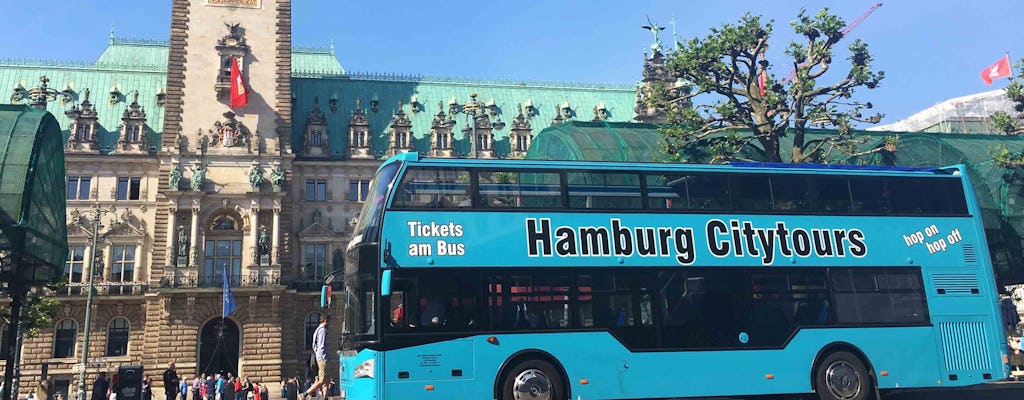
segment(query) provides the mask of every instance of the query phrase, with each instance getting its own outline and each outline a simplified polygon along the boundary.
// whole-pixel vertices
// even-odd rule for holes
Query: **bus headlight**
[[[369,377],[367,378],[374,379],[374,368],[375,364],[374,359],[370,359],[365,361],[358,365],[354,372],[353,377],[354,378]]]

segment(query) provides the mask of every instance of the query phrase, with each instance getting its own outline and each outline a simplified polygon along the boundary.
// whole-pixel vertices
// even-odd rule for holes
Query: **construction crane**
[[[853,21],[848,24],[841,32],[844,37],[855,28],[877,9],[883,5],[880,2],[875,4]],[[787,77],[782,80],[781,83],[786,84],[791,82],[794,80],[796,73],[796,68],[789,73]]]

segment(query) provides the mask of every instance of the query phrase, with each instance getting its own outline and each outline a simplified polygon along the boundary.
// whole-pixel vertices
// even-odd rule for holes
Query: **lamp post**
[[[91,321],[91,312],[93,299],[94,285],[94,278],[96,274],[97,260],[100,256],[97,247],[99,236],[98,230],[102,227],[100,220],[102,214],[111,213],[115,210],[113,206],[109,209],[102,209],[97,202],[92,208],[93,214],[93,234],[91,244],[91,254],[88,278],[83,343],[81,362],[81,368],[79,372],[79,378],[77,387],[78,391],[78,400],[85,400],[86,396],[85,387],[86,373],[88,361]]]
[[[485,116],[485,110],[488,106],[476,99],[477,93],[470,94],[471,99],[461,107],[461,111],[470,117],[471,147],[470,158],[477,158],[479,149],[481,145],[480,140],[477,136],[476,132],[478,119]],[[505,124],[499,120],[495,122],[491,123],[491,129],[500,130],[504,128]]]

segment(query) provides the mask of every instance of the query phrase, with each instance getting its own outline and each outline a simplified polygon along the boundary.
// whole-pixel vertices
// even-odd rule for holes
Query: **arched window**
[[[304,349],[308,350],[312,350],[313,335],[319,324],[320,315],[316,311],[308,314],[305,320],[304,327],[305,325],[305,345]]]
[[[130,327],[129,321],[125,318],[121,317],[112,320],[108,327],[106,356],[122,356],[127,355]]]
[[[210,230],[221,231],[231,231],[239,229],[237,221],[233,217],[226,214],[222,214],[213,219],[210,226]]]
[[[4,324],[0,330],[0,358],[6,358],[7,348],[8,350],[7,331],[10,326],[9,324]]]
[[[71,358],[75,356],[75,348],[77,340],[77,331],[78,327],[76,321],[70,319],[66,319],[58,323],[55,330],[54,349],[53,358]]]

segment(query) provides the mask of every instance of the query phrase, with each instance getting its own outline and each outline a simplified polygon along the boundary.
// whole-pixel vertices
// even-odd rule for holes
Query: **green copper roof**
[[[166,71],[167,66],[169,46],[167,41],[145,39],[111,38],[107,47],[96,61],[94,65],[114,69],[141,69],[153,71]]]
[[[0,105],[0,186],[0,244],[23,259],[41,268],[23,276],[32,281],[48,282],[59,276],[67,253],[67,245],[65,215],[66,211],[63,141],[56,121],[49,113],[21,105]]]
[[[291,68],[293,75],[300,74],[326,74],[331,75],[344,74],[345,72],[334,53],[333,45],[328,48],[294,46],[292,49],[292,64]]]
[[[470,94],[476,93],[478,102],[495,104],[498,110],[497,119],[507,124],[503,130],[494,131],[494,148],[499,155],[507,155],[510,150],[508,135],[511,122],[517,114],[517,104],[531,104],[537,109],[530,119],[533,134],[551,125],[556,107],[567,101],[573,113],[573,119],[589,121],[594,118],[592,109],[603,102],[608,114],[609,121],[631,121],[634,116],[635,88],[629,85],[587,84],[564,82],[538,82],[486,80],[384,75],[348,75],[313,77],[306,75],[293,75],[292,88],[296,103],[293,109],[293,147],[302,149],[306,118],[314,105],[314,99],[319,99],[319,107],[326,118],[330,146],[334,156],[342,157],[347,151],[349,119],[356,106],[355,99],[361,99],[362,107],[369,118],[374,151],[382,156],[388,144],[388,127],[400,101],[413,126],[414,146],[420,152],[429,151],[431,121],[439,113],[439,101],[447,114],[451,98],[461,105],[470,100]],[[453,129],[456,154],[469,153],[469,143],[460,131],[467,126],[468,117],[461,113],[454,116],[456,124]],[[338,99],[337,110],[331,110],[330,99]],[[373,99],[379,103],[377,112],[371,108]],[[410,104],[415,96],[415,112]]]

